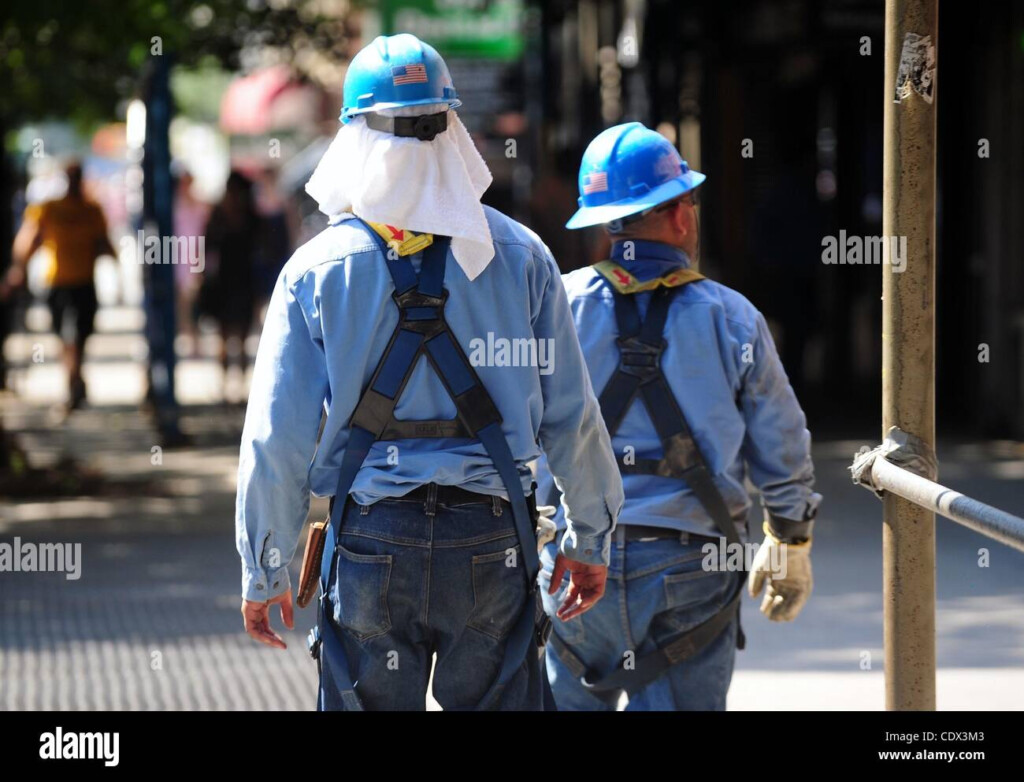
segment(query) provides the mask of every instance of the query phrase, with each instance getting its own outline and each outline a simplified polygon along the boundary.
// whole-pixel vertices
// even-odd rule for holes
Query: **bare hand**
[[[294,629],[293,604],[292,589],[266,602],[250,601],[243,599],[241,608],[246,632],[257,641],[276,648],[286,649],[287,645],[281,637],[270,628],[270,606],[274,604],[281,604],[281,616],[286,628],[290,630]]]
[[[12,293],[25,287],[27,282],[26,276],[24,268],[14,263],[9,269],[4,278],[0,279],[0,299],[5,299]]]
[[[608,568],[604,565],[595,565],[579,562],[557,554],[548,592],[553,595],[557,592],[566,571],[570,572],[570,583],[564,600],[556,613],[559,619],[566,621],[580,615],[593,607],[604,594]]]

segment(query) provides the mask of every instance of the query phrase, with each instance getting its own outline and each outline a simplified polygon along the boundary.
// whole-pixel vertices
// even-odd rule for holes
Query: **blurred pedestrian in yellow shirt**
[[[68,375],[68,408],[75,409],[86,399],[86,391],[81,372],[85,341],[92,334],[97,305],[93,276],[96,258],[106,254],[117,256],[108,238],[106,221],[100,207],[84,196],[82,189],[82,168],[78,162],[72,162],[65,169],[68,182],[67,194],[59,199],[29,206],[13,246],[13,262],[8,274],[7,284],[13,288],[25,285],[27,262],[38,249],[44,248],[48,255],[45,279],[49,287],[48,303],[54,330],[62,340],[64,349],[63,356]]]

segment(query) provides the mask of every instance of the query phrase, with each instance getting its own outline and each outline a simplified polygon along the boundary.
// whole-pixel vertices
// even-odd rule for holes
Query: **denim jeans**
[[[401,498],[381,500],[367,507],[348,501],[328,586],[328,599],[332,614],[326,618],[340,630],[357,696],[366,710],[423,710],[434,655],[433,696],[445,710],[475,709],[498,675],[508,635],[525,604],[527,589],[511,507],[506,501],[481,494],[478,501],[441,504],[432,492],[428,501]],[[533,710],[542,707],[541,663],[534,645],[521,667],[487,707],[502,710]],[[321,699],[325,711],[345,707],[329,676],[321,676]]]
[[[665,539],[624,542],[617,536],[612,544],[610,565],[605,595],[590,611],[565,623],[554,615],[569,582],[568,573],[555,596],[548,595],[556,549],[551,542],[542,551],[540,581],[545,612],[553,619],[553,630],[590,672],[591,680],[614,670],[624,662],[627,652],[635,652],[635,660],[663,645],[667,640],[713,617],[728,601],[742,577],[741,573],[706,571],[701,568],[703,539]],[[657,711],[680,710],[724,710],[735,659],[738,617],[734,618],[724,631],[698,654],[674,666],[630,698],[626,710]],[[554,697],[559,710],[614,710],[622,693],[605,694],[600,698],[585,689],[552,644],[546,646],[546,666]]]

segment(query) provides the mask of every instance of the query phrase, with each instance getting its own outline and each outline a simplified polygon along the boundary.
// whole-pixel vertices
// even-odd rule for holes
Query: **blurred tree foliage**
[[[3,0],[0,18],[0,129],[9,130],[26,121],[48,118],[68,119],[82,126],[110,119],[117,105],[136,91],[148,57],[158,52],[173,56],[178,64],[189,66],[214,64],[235,72],[274,62],[290,63],[308,77],[336,87],[359,31],[352,28],[352,8],[361,4],[351,0]]]
[[[119,104],[138,93],[146,76],[148,60],[155,55],[174,57],[174,64],[206,70],[248,71],[263,65],[286,63],[313,80],[337,90],[359,36],[351,10],[364,3],[353,0],[0,0],[0,251],[0,275],[7,269],[13,232],[10,205],[15,187],[12,156],[2,155],[9,133],[27,122],[49,119],[68,120],[83,129],[115,119]],[[0,424],[0,472],[24,481],[29,467],[22,451]],[[0,300],[0,318],[8,304]]]

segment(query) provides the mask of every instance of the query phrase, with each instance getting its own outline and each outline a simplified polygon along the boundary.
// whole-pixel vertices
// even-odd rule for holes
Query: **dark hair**
[[[226,187],[226,191],[234,191],[246,195],[252,191],[252,181],[238,170],[232,170],[227,178]]]
[[[79,190],[83,179],[83,170],[81,162],[75,159],[65,164],[64,168],[64,172],[68,182],[68,188],[69,192],[74,192]]]

